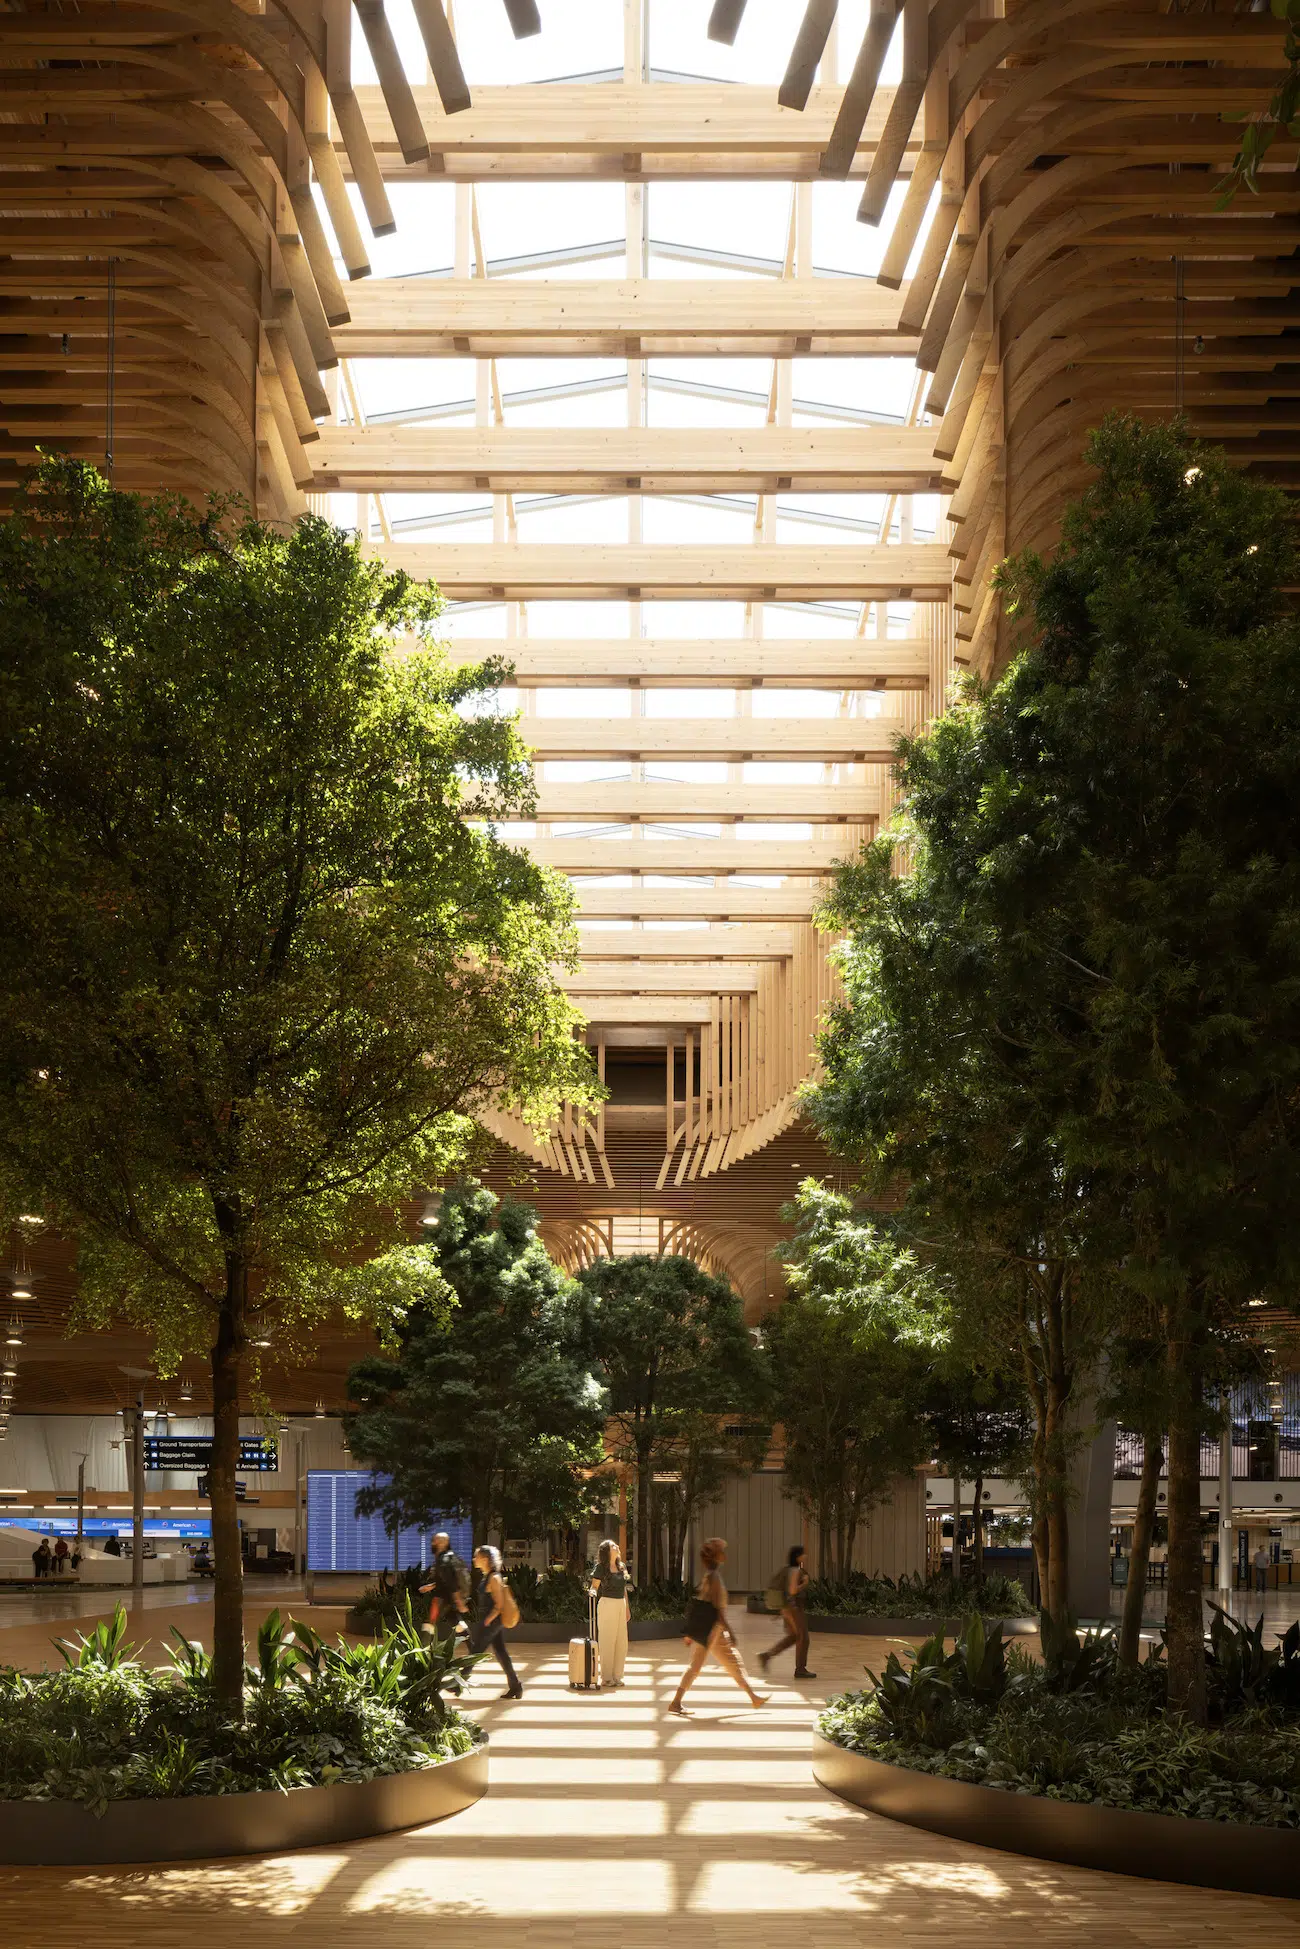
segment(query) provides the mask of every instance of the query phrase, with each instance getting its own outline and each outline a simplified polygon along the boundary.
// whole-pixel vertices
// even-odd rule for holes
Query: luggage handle
[[[597,1598],[594,1592],[588,1591],[589,1609],[589,1636],[593,1644],[597,1638]]]

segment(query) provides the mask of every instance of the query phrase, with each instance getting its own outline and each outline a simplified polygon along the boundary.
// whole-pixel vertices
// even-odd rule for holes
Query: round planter
[[[813,1772],[819,1782],[846,1800],[890,1819],[986,1847],[1113,1873],[1249,1893],[1296,1897],[1300,1838],[1297,1831],[1068,1803],[940,1778],[865,1757],[814,1733]]]
[[[955,1635],[964,1620],[959,1616],[890,1616],[870,1614],[820,1615],[809,1612],[806,1619],[811,1632],[847,1635],[910,1637],[919,1642],[940,1630]],[[1004,1636],[1037,1634],[1037,1620],[986,1616],[986,1626],[1001,1625]]]
[[[144,1863],[269,1853],[348,1841],[439,1820],[459,1812],[483,1796],[488,1789],[488,1751],[486,1741],[470,1753],[415,1772],[383,1776],[367,1782],[276,1791],[157,1800],[112,1801],[102,1817],[70,1802],[0,1801],[0,1863],[69,1866],[115,1863]]]

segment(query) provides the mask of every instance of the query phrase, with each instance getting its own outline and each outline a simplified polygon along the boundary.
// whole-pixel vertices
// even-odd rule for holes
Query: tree
[[[747,1422],[729,1423],[728,1416],[754,1417],[762,1402],[763,1367],[746,1328],[741,1302],[726,1282],[709,1276],[689,1257],[638,1254],[596,1261],[578,1275],[591,1303],[591,1347],[606,1387],[614,1449],[635,1471],[635,1561],[638,1582],[648,1582],[653,1574],[652,1517],[656,1457],[676,1468],[697,1449],[686,1488],[698,1507],[703,1454],[734,1449],[737,1461],[752,1438]],[[699,1415],[713,1424],[713,1441],[701,1440]],[[741,1427],[740,1435],[728,1435],[728,1425]]]
[[[382,1510],[391,1528],[432,1521],[442,1512],[468,1515],[475,1539],[537,1534],[575,1520],[583,1506],[584,1480],[602,1462],[603,1399],[585,1354],[585,1308],[579,1288],[551,1261],[537,1233],[538,1213],[526,1204],[498,1198],[471,1178],[446,1193],[431,1242],[439,1271],[453,1299],[450,1309],[436,1302],[407,1314],[399,1359],[370,1358],[352,1367],[348,1393],[359,1409],[347,1419],[350,1444],[386,1481],[358,1494],[361,1513]]]
[[[947,1469],[956,1484],[963,1480],[971,1484],[971,1510],[973,1530],[973,1569],[977,1584],[984,1583],[984,1528],[983,1491],[985,1478],[1013,1476],[1023,1471],[1027,1448],[1031,1438],[1031,1421],[1023,1394],[1014,1377],[986,1372],[950,1360],[936,1372],[927,1389],[924,1412],[933,1450],[940,1466]],[[961,1577],[959,1522],[954,1523],[953,1576]]]
[[[1220,450],[1191,441],[1182,427],[1148,427],[1117,415],[1090,442],[1097,480],[1065,520],[1061,548],[1048,566],[1030,556],[1010,566],[1003,582],[1032,639],[998,699],[1000,724],[1016,723],[1017,776],[1028,785],[1015,818],[1019,889],[1033,891],[1019,910],[1065,942],[1088,975],[1078,1014],[1058,1038],[1068,1108],[1062,1142],[1112,1184],[1122,1216],[1121,1264],[1141,1331],[1158,1333],[1164,1351],[1168,1438],[1170,1700],[1197,1719],[1205,1713],[1199,1456],[1220,1361],[1253,1323],[1248,1301],[1294,1289],[1300,1085],[1300,628],[1283,617],[1281,591],[1295,576],[1294,526],[1285,496],[1238,473]]]
[[[553,968],[573,952],[567,889],[471,820],[525,813],[531,803],[527,756],[511,721],[461,714],[502,680],[498,665],[453,672],[429,638],[439,595],[362,558],[351,538],[310,516],[280,535],[227,508],[117,494],[87,466],[49,460],[0,529],[0,921],[7,947],[0,975],[0,1165],[15,1196],[77,1233],[81,1312],[102,1322],[123,1314],[151,1331],[163,1371],[188,1347],[210,1351],[214,1416],[215,1686],[232,1711],[240,1710],[243,1657],[241,1569],[235,1490],[239,1414],[254,1347],[272,1339],[281,1360],[308,1350],[315,1322],[338,1309],[390,1324],[431,1286],[428,1253],[409,1243],[409,1199],[464,1155],[475,1107],[503,1093],[542,1117],[560,1096],[585,1093],[588,1067]]]
[[[1003,925],[995,876],[980,864],[978,824],[987,763],[981,702],[974,696],[903,748],[899,762],[905,813],[897,828],[841,870],[823,918],[847,937],[840,951],[845,997],[831,1012],[821,1041],[824,1075],[808,1096],[809,1111],[828,1144],[857,1165],[869,1195],[906,1194],[893,1228],[942,1280],[955,1357],[986,1378],[1011,1371],[1031,1406],[1034,1423],[1025,1476],[1042,1601],[1058,1622],[1069,1616],[1069,1489],[1072,1458],[1085,1437],[1086,1402],[1113,1305],[1114,1258],[1096,1177],[1063,1151],[1059,1133],[1061,1078],[1056,1059],[1058,997],[1041,978],[1046,945],[1033,930]],[[893,869],[900,850],[909,854],[912,870],[902,877]]]
[[[796,1227],[787,1273],[788,1297],[764,1322],[775,1413],[785,1434],[785,1472],[790,1491],[819,1532],[819,1575],[843,1577],[850,1567],[857,1532],[872,1506],[887,1496],[893,1483],[927,1458],[929,1440],[921,1412],[923,1392],[943,1331],[939,1300],[914,1256],[894,1243],[881,1226],[855,1214],[850,1200],[810,1179],[803,1181],[793,1211]]]
[[[1184,430],[1114,415],[1088,444],[1097,479],[1067,515],[1052,562],[1020,558],[1000,578],[1025,646],[1007,674],[903,756],[905,783],[929,882],[938,879],[948,899],[926,911],[957,928],[937,962],[969,954],[966,1004],[949,978],[933,1004],[977,1032],[976,1082],[995,1065],[1015,1131],[1032,1128],[1069,1201],[1058,1208],[1085,1288],[1108,1262],[1122,1303],[1105,1331],[1160,1340],[1168,1432],[1170,1700],[1179,1711],[1205,1716],[1199,1454],[1221,1350],[1252,1328],[1248,1302],[1294,1289],[1300,1084],[1300,628],[1282,618],[1280,591],[1295,575],[1294,531],[1285,497],[1237,472],[1220,451],[1191,441]],[[840,1024],[841,1104],[853,1095],[852,1057],[871,1069],[870,1043]],[[943,1170],[938,1120],[919,1159],[932,1182]],[[872,1124],[880,1153],[907,1153]],[[882,940],[884,905],[871,915],[872,944]]]
[[[1221,186],[1220,208],[1227,205],[1243,185],[1253,194],[1259,194],[1261,168],[1269,148],[1283,135],[1295,136],[1300,115],[1300,0],[1271,0],[1271,13],[1284,24],[1282,55],[1285,67],[1269,106],[1262,116],[1251,118],[1244,114],[1222,117],[1226,121],[1238,121],[1246,124],[1229,174]]]

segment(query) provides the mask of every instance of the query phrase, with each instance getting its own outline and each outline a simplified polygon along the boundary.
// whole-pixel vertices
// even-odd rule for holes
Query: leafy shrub
[[[405,1599],[409,1601],[417,1625],[427,1623],[431,1615],[432,1596],[421,1594],[420,1585],[429,1581],[431,1573],[427,1568],[416,1566],[367,1586],[348,1613],[347,1629],[373,1632],[393,1628],[403,1611]]]
[[[588,1618],[588,1588],[592,1574],[591,1570],[581,1577],[571,1572],[554,1570],[544,1573],[526,1564],[509,1568],[504,1575],[518,1602],[523,1623],[540,1622],[581,1626]],[[634,1589],[630,1600],[633,1619],[674,1619],[682,1617],[690,1594],[689,1587],[677,1579],[664,1579]]]
[[[1210,1696],[1220,1711],[1248,1705],[1275,1705],[1290,1713],[1300,1714],[1300,1623],[1292,1623],[1277,1647],[1263,1647],[1263,1615],[1252,1628],[1231,1616],[1213,1602],[1207,1673]]]
[[[454,1659],[451,1642],[425,1639],[408,1604],[396,1627],[373,1645],[328,1644],[314,1629],[273,1612],[258,1632],[255,1661],[246,1667],[245,1718],[234,1722],[211,1692],[208,1654],[176,1630],[171,1672],[145,1669],[131,1655],[123,1609],[72,1644],[59,1643],[65,1669],[32,1675],[0,1667],[0,1800],[74,1800],[101,1814],[112,1800],[218,1794],[357,1781],[424,1768],[469,1751],[483,1736],[447,1702],[460,1695],[473,1659]]]
[[[897,1580],[852,1571],[842,1580],[812,1579],[806,1593],[806,1609],[815,1615],[932,1616],[960,1617],[976,1608],[987,1616],[1025,1616],[1031,1611],[1029,1600],[1020,1581],[999,1574],[987,1576],[980,1585],[968,1576],[955,1582],[949,1575],[904,1575]]]
[[[1117,1662],[1110,1632],[1048,1631],[1042,1664],[1017,1645],[1007,1649],[972,1616],[951,1653],[937,1634],[913,1653],[908,1667],[894,1653],[866,1690],[836,1699],[822,1716],[819,1729],[835,1742],[872,1758],[953,1779],[1061,1800],[1286,1828],[1300,1828],[1300,1695],[1292,1689],[1300,1669],[1300,1626],[1292,1626],[1275,1660],[1262,1651],[1259,1630],[1220,1628],[1218,1651],[1211,1643],[1212,1688],[1220,1701],[1220,1723],[1206,1731],[1166,1713],[1167,1670],[1158,1650],[1137,1669]]]

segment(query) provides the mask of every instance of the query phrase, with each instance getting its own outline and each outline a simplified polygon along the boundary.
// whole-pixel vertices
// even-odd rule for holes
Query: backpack
[[[502,1625],[507,1630],[513,1630],[520,1623],[520,1609],[514,1593],[510,1586],[503,1577],[501,1581],[501,1592],[499,1603]]]
[[[787,1591],[787,1568],[783,1564],[772,1576],[764,1592],[765,1609],[770,1613],[777,1614],[783,1610],[788,1600]]]
[[[453,1550],[449,1549],[439,1561],[438,1570],[441,1576],[446,1577],[448,1572],[454,1575],[456,1592],[462,1600],[468,1600],[471,1590],[471,1575],[468,1567]]]

